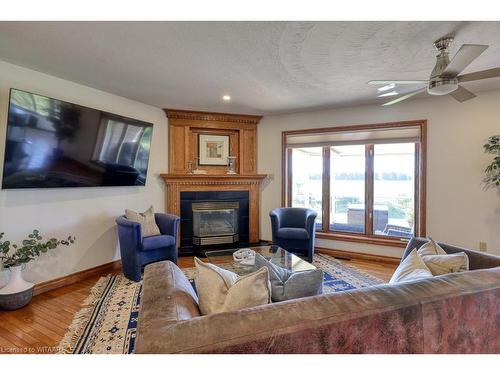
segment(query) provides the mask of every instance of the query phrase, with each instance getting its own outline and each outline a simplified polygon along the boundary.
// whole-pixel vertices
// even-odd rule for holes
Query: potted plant
[[[54,249],[61,245],[68,246],[74,242],[75,238],[70,236],[64,240],[59,240],[54,238],[44,241],[38,230],[34,230],[27,238],[23,240],[21,245],[13,244],[9,241],[2,241],[4,233],[0,233],[0,262],[2,266],[10,271],[10,279],[6,286],[0,289],[0,308],[7,310],[14,310],[23,307],[29,303],[33,295],[34,284],[26,281],[22,277],[22,270],[25,264],[35,259],[42,254]]]
[[[484,179],[485,187],[487,188],[500,186],[500,135],[488,137],[488,142],[483,146],[485,153],[487,153],[495,155],[491,164],[486,167],[485,172],[486,175]]]

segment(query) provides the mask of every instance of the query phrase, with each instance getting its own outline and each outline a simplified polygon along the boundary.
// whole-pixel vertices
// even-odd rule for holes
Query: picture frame
[[[230,136],[228,135],[198,134],[198,148],[199,166],[227,166],[228,162],[230,143]]]

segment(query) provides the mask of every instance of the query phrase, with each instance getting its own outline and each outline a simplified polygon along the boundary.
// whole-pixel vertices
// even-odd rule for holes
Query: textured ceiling
[[[0,22],[0,59],[159,107],[258,114],[271,114],[372,103],[380,103],[384,100],[375,98],[376,88],[365,84],[371,79],[427,79],[434,65],[436,53],[432,44],[435,39],[452,32],[457,36],[451,50],[452,56],[462,43],[490,44],[490,48],[465,71],[474,71],[500,66],[500,23],[496,22],[24,22]],[[500,79],[464,84],[467,88],[475,92],[500,88]],[[223,103],[221,97],[224,93],[232,96],[231,103]]]

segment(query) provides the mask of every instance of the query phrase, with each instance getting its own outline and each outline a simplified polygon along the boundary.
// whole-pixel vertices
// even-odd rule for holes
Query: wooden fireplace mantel
[[[167,184],[212,184],[210,185],[217,184],[224,185],[231,184],[260,184],[268,175],[260,174],[243,175],[237,174],[231,175],[227,174],[223,175],[203,174],[161,174],[161,176]]]
[[[204,175],[186,174],[160,174],[166,185],[166,212],[180,216],[180,196],[181,192],[203,191],[249,191],[249,238],[250,242],[259,242],[259,217],[260,195],[260,186],[267,175],[258,174],[240,175],[242,174],[231,175],[223,174],[219,175],[209,174]]]

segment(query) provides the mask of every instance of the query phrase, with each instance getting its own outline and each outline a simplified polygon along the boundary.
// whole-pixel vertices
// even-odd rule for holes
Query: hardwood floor
[[[379,262],[370,261],[364,260],[356,260],[358,259],[347,260],[337,259],[345,264],[349,265],[358,269],[364,272],[380,279],[386,282],[388,282],[397,267],[397,265]]]
[[[54,353],[59,342],[64,335],[72,321],[74,314],[80,310],[82,303],[88,295],[92,287],[98,280],[100,276],[94,276],[82,281],[35,296],[30,304],[22,309],[14,311],[0,311],[0,353]],[[362,271],[383,280],[388,281],[397,266],[393,264],[363,260],[340,260],[339,261],[357,268]],[[194,267],[193,257],[181,257],[178,263],[181,268],[188,267]]]
[[[35,296],[30,304],[22,309],[14,311],[0,311],[0,353],[53,353],[57,345],[64,335],[72,321],[74,314],[80,310],[82,302],[86,299],[92,287],[98,280],[100,276],[95,276],[83,281]]]

